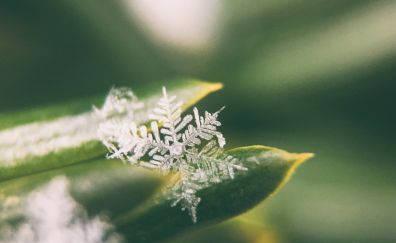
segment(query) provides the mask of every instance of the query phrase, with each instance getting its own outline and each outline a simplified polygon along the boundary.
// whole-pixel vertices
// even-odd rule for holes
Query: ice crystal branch
[[[214,113],[206,112],[201,116],[197,108],[193,108],[193,114],[181,116],[183,102],[177,100],[175,96],[169,96],[164,86],[163,95],[150,115],[152,120],[149,127],[142,125],[138,126],[134,121],[132,116],[121,119],[109,119],[100,125],[98,133],[101,140],[110,152],[107,158],[118,158],[133,164],[137,164],[152,169],[156,169],[166,173],[171,171],[180,173],[179,179],[174,182],[168,192],[169,199],[173,200],[172,207],[180,203],[182,210],[188,210],[194,222],[197,220],[196,209],[201,199],[197,196],[196,192],[212,183],[217,183],[226,179],[232,179],[236,170],[247,170],[242,166],[237,164],[236,159],[224,153],[223,148],[226,142],[224,137],[217,129],[222,125],[218,120],[218,115],[225,107]],[[109,112],[128,112],[122,105],[126,103],[118,98],[124,99],[125,95],[120,95],[119,91],[114,91],[109,94],[117,94],[107,99],[102,109],[97,111],[104,116]],[[132,97],[133,102],[138,103],[132,93],[126,97]],[[135,109],[140,107],[129,105],[128,109]]]

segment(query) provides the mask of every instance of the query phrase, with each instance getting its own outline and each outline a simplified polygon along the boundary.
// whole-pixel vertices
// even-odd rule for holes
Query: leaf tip
[[[296,168],[304,162],[314,157],[314,153],[299,153],[297,154],[293,154],[293,158],[292,163],[293,163],[292,168]]]
[[[199,81],[195,81],[194,79],[193,84],[198,86],[200,90],[196,93],[194,97],[191,97],[191,99],[187,101],[183,104],[183,108],[186,109],[190,107],[206,96],[223,88],[223,84],[219,82],[211,83],[213,82]]]
[[[203,96],[207,96],[206,95],[217,91],[222,89],[224,87],[223,83],[219,82],[212,82],[200,81],[200,84],[202,88],[202,92]]]
[[[314,157],[314,153],[288,153],[287,160],[289,161],[290,165],[290,167],[287,172],[279,186],[277,190],[278,190],[284,186],[290,179],[293,174],[300,165],[306,161]]]
[[[224,86],[221,82],[218,82],[214,83],[207,83],[208,86],[207,87],[209,92],[214,92],[219,90],[223,88]]]

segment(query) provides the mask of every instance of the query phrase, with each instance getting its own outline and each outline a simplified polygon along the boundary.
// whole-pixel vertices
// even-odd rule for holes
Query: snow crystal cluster
[[[108,158],[118,158],[130,163],[161,171],[165,173],[172,172],[180,173],[179,179],[175,181],[167,192],[168,197],[173,201],[172,206],[180,204],[183,211],[187,209],[194,223],[197,219],[196,209],[201,200],[196,192],[212,183],[217,183],[225,179],[232,179],[236,170],[246,170],[246,168],[238,164],[236,159],[224,153],[225,138],[217,129],[222,125],[218,120],[218,115],[224,107],[215,113],[204,112],[204,115],[200,115],[197,108],[193,108],[193,114],[189,114],[182,117],[182,108],[183,102],[177,100],[175,96],[169,96],[163,86],[163,95],[150,115],[151,122],[149,126],[136,124],[133,117],[134,111],[143,107],[130,90],[124,89],[111,91],[102,109],[98,110],[99,114],[106,118],[99,128],[98,136],[109,151]],[[114,112],[127,113],[127,117],[123,116],[114,116]]]

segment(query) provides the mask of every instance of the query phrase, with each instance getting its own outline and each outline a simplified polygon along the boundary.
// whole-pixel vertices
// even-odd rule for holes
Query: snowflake
[[[163,96],[150,116],[152,120],[148,129],[145,125],[138,126],[130,119],[111,119],[103,123],[99,129],[99,137],[110,152],[107,158],[117,158],[152,169],[156,169],[165,173],[172,172],[180,172],[179,178],[172,183],[167,195],[169,199],[173,200],[172,206],[180,204],[183,211],[187,209],[194,223],[197,219],[196,209],[201,200],[197,193],[200,189],[207,187],[211,183],[217,183],[223,180],[234,178],[235,170],[247,170],[242,166],[237,164],[237,160],[230,155],[226,155],[223,151],[225,140],[222,134],[217,130],[221,125],[217,118],[224,107],[214,113],[205,112],[204,116],[200,115],[197,108],[193,108],[193,115],[189,114],[181,118],[183,102],[177,101],[175,96],[169,97],[165,87],[163,87]],[[194,121],[195,125],[190,124]]]

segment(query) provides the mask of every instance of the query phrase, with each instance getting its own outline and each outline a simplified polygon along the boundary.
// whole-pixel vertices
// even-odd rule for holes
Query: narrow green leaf
[[[4,115],[0,116],[0,181],[31,174],[36,172],[49,170],[104,155],[106,151],[96,137],[97,127],[100,121],[94,114],[92,110],[92,104],[100,107],[104,100],[103,96],[63,105],[19,113]],[[210,83],[193,80],[183,80],[166,83],[168,91],[171,95],[175,95],[184,101],[184,110],[191,106],[210,93],[219,89],[223,86],[218,83]],[[145,107],[137,117],[141,117],[140,124],[148,121],[147,114],[153,107],[161,94],[160,85],[150,87],[146,87],[144,90],[138,89],[134,90],[141,101],[145,103]]]
[[[298,154],[289,153],[285,151],[273,148],[262,146],[252,146],[229,150],[228,153],[240,160],[243,165],[248,168],[248,171],[238,173],[233,180],[228,180],[211,186],[202,190],[197,194],[203,199],[197,209],[198,222],[194,224],[189,216],[186,212],[182,212],[179,207],[170,207],[171,202],[163,196],[159,198],[155,198],[149,203],[145,204],[140,208],[120,217],[115,220],[118,230],[129,240],[135,242],[154,242],[166,239],[170,237],[189,230],[222,221],[240,214],[255,206],[261,201],[271,195],[289,180],[290,176],[298,165],[313,155],[308,153]]]

